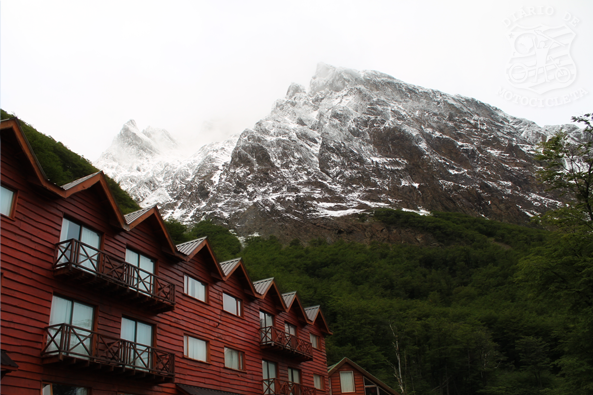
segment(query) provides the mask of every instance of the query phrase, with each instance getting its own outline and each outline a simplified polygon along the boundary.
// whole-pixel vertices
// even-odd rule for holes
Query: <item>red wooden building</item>
[[[331,333],[318,306],[305,308],[295,293],[281,294],[273,279],[251,282],[241,259],[218,263],[206,238],[178,245],[173,244],[156,206],[126,215],[120,213],[101,171],[60,187],[48,181],[16,119],[0,123],[1,159],[0,237],[1,241],[1,303],[2,394],[85,395],[122,394],[287,394],[299,395],[328,394],[328,382],[324,337]]]
[[[347,358],[343,358],[340,362],[328,368],[329,382],[329,395],[336,395],[345,394],[350,395],[399,395],[399,394],[357,364]]]

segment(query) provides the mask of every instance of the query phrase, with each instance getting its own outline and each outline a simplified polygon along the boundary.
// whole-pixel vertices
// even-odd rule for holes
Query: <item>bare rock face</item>
[[[470,98],[455,96],[411,85],[379,72],[348,70],[320,64],[308,90],[297,84],[290,85],[285,98],[276,102],[270,114],[239,136],[238,140],[205,147],[191,160],[166,161],[161,155],[147,160],[148,154],[134,146],[136,139],[127,138],[125,147],[116,140],[97,165],[118,181],[143,205],[158,203],[165,214],[189,223],[211,217],[234,229],[240,235],[275,235],[284,240],[315,237],[361,239],[381,239],[381,231],[368,224],[363,225],[344,217],[377,207],[386,207],[433,211],[453,211],[515,223],[527,222],[530,216],[556,206],[560,203],[535,181],[534,145],[560,130],[560,126],[542,128],[527,120],[514,118],[493,107]],[[126,151],[143,153],[134,165],[109,153]],[[579,139],[580,129],[566,124],[563,129]],[[159,133],[143,134],[150,139]],[[147,169],[140,173],[129,169]]]

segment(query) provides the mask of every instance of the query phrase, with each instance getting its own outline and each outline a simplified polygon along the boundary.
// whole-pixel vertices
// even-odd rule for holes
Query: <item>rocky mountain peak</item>
[[[231,141],[206,147],[186,161],[161,161],[158,168],[142,165],[154,169],[135,180],[124,172],[109,174],[119,180],[125,179],[128,191],[143,204],[159,202],[164,213],[187,223],[206,217],[228,224],[243,236],[255,233],[289,238],[323,236],[332,231],[326,219],[351,215],[377,207],[386,207],[434,211],[455,211],[513,222],[525,222],[533,215],[560,203],[535,180],[534,145],[546,138],[561,127],[540,127],[533,122],[512,117],[496,108],[471,98],[455,96],[405,83],[383,73],[372,71],[358,71],[320,64],[307,92],[301,85],[291,84],[285,98],[278,100],[269,115]],[[578,138],[578,131],[569,125],[562,128]],[[149,141],[153,133],[142,136]]]

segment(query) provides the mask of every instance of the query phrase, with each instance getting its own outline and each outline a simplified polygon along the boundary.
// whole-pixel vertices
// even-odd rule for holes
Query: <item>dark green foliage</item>
[[[175,219],[169,219],[164,221],[165,226],[170,235],[172,239],[174,244],[181,244],[191,240],[190,235],[189,237],[187,226],[183,224],[179,221]]]
[[[237,237],[232,234],[229,230],[221,226],[213,224],[209,219],[205,221],[202,221],[193,226],[187,235],[189,240],[207,236],[218,261],[221,262],[235,258],[241,250],[241,244]]]
[[[30,125],[20,120],[20,125],[46,175],[50,181],[59,186],[63,185],[98,171],[88,160],[71,151],[60,142],[56,142],[54,139],[39,132]],[[115,181],[106,176],[107,183],[117,203],[124,214],[135,211],[140,209],[139,205],[124,191],[120,187]],[[14,116],[0,109],[1,119],[13,118]]]
[[[322,240],[313,240],[306,246],[296,239],[284,247],[275,237],[250,239],[241,254],[253,278],[275,277],[283,293],[296,289],[305,305],[320,304],[334,334],[327,341],[329,362],[334,363],[346,355],[400,392],[410,394],[447,393],[452,394],[503,393],[510,379],[518,386],[515,393],[533,393],[534,388],[556,388],[560,385],[556,375],[559,369],[550,363],[560,360],[563,351],[557,348],[559,327],[563,325],[564,311],[530,297],[528,292],[514,283],[519,260],[546,241],[549,233],[544,230],[500,223],[453,213],[436,213],[430,216],[391,210],[378,210],[372,217],[388,226],[416,230],[438,241],[437,245],[425,246],[375,244],[371,246],[340,241],[330,244]],[[528,350],[525,339],[535,338],[547,353],[535,366],[525,361]],[[399,385],[394,368],[398,366],[398,353],[394,345],[397,338],[404,390]]]
[[[137,202],[133,200],[129,194],[120,187],[118,183],[109,177],[110,176],[105,175],[106,181],[109,188],[115,200],[123,214],[127,214],[141,209]]]
[[[565,323],[557,328],[558,343],[552,348],[558,355],[549,366],[560,371],[558,376],[564,378],[558,384],[554,394],[593,395],[593,308],[593,114],[586,114],[582,117],[576,117],[572,119],[584,126],[585,143],[574,143],[569,141],[566,134],[561,133],[541,144],[539,157],[544,169],[538,173],[541,180],[551,190],[557,191],[567,199],[567,206],[546,213],[541,219],[542,223],[555,230],[553,238],[519,262],[519,270],[516,277],[538,301],[566,314]],[[527,366],[525,370],[530,371],[541,386],[541,374],[549,364],[544,358],[542,365]],[[532,347],[538,349],[537,344]]]
[[[570,204],[561,210],[551,210],[544,218],[547,223],[564,227],[587,227],[588,232],[593,230],[593,114],[586,114],[580,117],[573,117],[573,122],[581,123],[584,128],[584,142],[574,143],[569,140],[566,133],[560,133],[540,145],[540,152],[537,158],[543,163],[543,169],[537,173],[541,181],[548,186],[548,189],[558,191]]]

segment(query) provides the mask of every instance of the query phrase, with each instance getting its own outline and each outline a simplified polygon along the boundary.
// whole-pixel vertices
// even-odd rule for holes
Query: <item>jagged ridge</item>
[[[290,233],[289,228],[300,227],[305,235],[319,235],[309,229],[326,222],[323,218],[355,213],[374,207],[386,207],[460,212],[513,222],[525,221],[531,216],[559,203],[535,181],[534,144],[559,130],[558,126],[541,128],[532,122],[512,117],[494,107],[470,98],[454,96],[408,84],[376,71],[357,71],[320,64],[307,92],[303,86],[292,84],[285,98],[276,102],[270,114],[235,139],[202,147],[196,155],[186,159],[173,156],[176,146],[166,131],[139,132],[133,123],[129,122],[96,164],[113,177],[144,206],[158,203],[165,214],[189,223],[207,217],[216,218],[232,226],[241,235]],[[571,124],[563,127],[578,139],[580,130]]]

